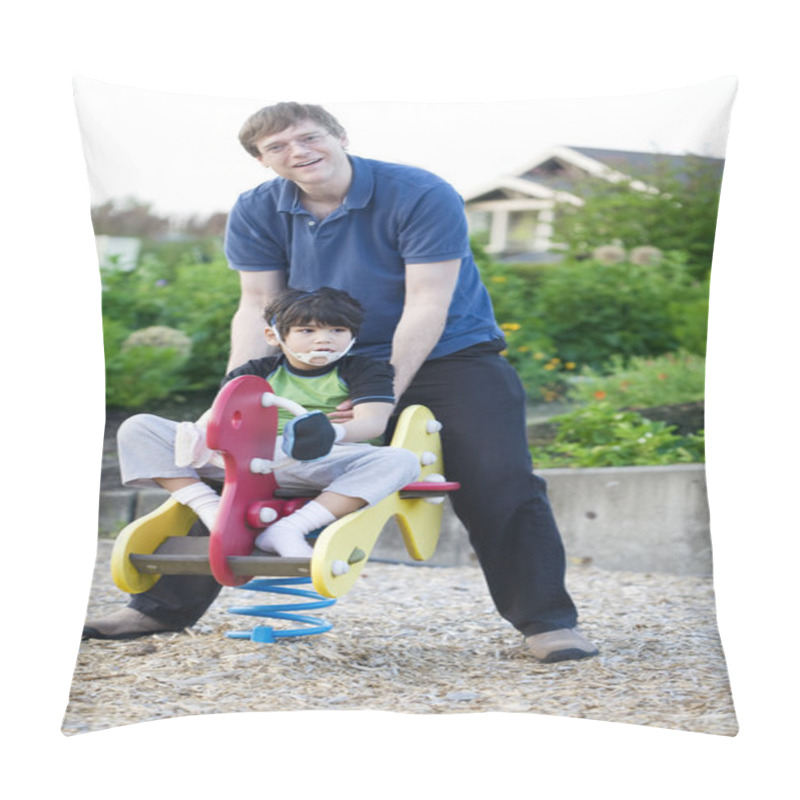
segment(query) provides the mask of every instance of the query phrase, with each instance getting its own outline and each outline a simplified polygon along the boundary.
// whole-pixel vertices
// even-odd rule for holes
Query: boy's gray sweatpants
[[[328,456],[313,462],[290,461],[276,468],[274,475],[279,487],[300,492],[306,490],[334,492],[345,496],[363,498],[370,506],[418,478],[420,469],[418,457],[410,451],[400,448],[345,443],[334,447]],[[199,468],[176,466],[174,452],[177,422],[150,414],[139,414],[126,419],[118,429],[117,440],[122,483],[126,486],[148,488],[159,486],[153,479],[187,477],[222,481],[225,473],[220,467],[210,466]]]

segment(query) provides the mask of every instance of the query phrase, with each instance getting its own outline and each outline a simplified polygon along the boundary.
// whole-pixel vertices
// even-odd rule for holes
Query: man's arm
[[[393,409],[393,404],[386,402],[363,402],[355,405],[353,409],[353,418],[344,424],[345,434],[341,441],[348,442],[364,442],[382,435],[385,430]]]
[[[262,314],[264,307],[286,287],[285,274],[280,270],[268,271],[240,271],[241,292],[239,305],[233,317],[231,327],[231,349],[227,372],[251,359],[263,357],[271,352],[264,335],[265,323]]]
[[[393,339],[391,362],[395,370],[395,396],[399,399],[408,387],[419,368],[438,342],[444,329],[450,304],[459,274],[461,260],[453,260],[444,262],[406,265],[406,293],[404,309],[395,331]]]

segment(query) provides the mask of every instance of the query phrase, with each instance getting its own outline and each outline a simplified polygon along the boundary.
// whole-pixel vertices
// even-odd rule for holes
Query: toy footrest
[[[456,482],[440,481],[418,481],[406,485],[399,490],[399,495],[401,499],[406,499],[420,497],[425,497],[442,496],[454,491],[460,489],[460,484]]]
[[[405,499],[443,495],[460,489],[460,484],[456,482],[417,481],[409,484],[399,490],[400,498]],[[301,491],[289,489],[276,489],[273,496],[280,499],[311,498],[318,496],[321,492],[316,492],[305,489]]]
[[[138,571],[145,574],[154,574],[211,575],[209,560],[209,539],[205,537],[169,537],[153,554],[130,554],[129,559]],[[228,563],[232,572],[237,575],[284,576],[310,576],[310,560],[306,558],[286,558],[268,555],[255,549],[250,556],[229,556]]]

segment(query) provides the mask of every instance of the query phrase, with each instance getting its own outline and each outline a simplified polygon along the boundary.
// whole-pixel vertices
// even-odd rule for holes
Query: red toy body
[[[227,560],[231,556],[248,556],[253,552],[255,536],[267,525],[259,519],[262,509],[273,509],[277,518],[290,514],[307,502],[308,498],[279,499],[273,496],[277,487],[273,472],[261,473],[252,470],[254,460],[274,461],[278,422],[278,409],[274,406],[262,406],[262,396],[273,391],[267,381],[257,376],[248,375],[238,377],[226,384],[216,397],[207,431],[207,444],[211,449],[221,451],[225,464],[225,481],[215,527],[210,533],[209,560],[212,573],[220,584],[237,587],[253,577],[233,574]]]

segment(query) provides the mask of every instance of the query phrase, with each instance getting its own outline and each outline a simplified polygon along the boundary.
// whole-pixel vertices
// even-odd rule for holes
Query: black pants
[[[446,478],[459,482],[462,488],[451,496],[454,511],[468,532],[498,612],[524,635],[576,626],[577,612],[564,584],[565,556],[562,541],[548,500],[544,480],[533,473],[526,440],[524,391],[515,371],[499,353],[502,341],[476,346],[424,364],[401,400],[398,411],[411,404],[424,404],[444,426],[441,432]],[[163,576],[149,592],[134,596],[129,605],[172,626],[189,626],[198,620],[218,594],[220,588],[212,578],[189,576]],[[197,525],[191,533],[197,535],[205,530]]]

